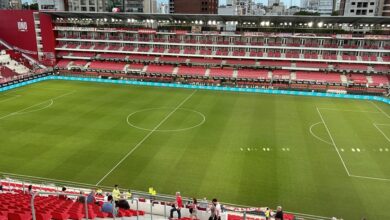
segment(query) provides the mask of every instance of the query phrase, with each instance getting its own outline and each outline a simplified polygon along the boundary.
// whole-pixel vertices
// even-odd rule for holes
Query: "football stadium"
[[[390,17],[274,16],[241,16],[213,15],[70,12],[50,11],[20,11],[0,10],[0,215],[0,219],[185,219],[214,220],[310,219],[390,219]]]

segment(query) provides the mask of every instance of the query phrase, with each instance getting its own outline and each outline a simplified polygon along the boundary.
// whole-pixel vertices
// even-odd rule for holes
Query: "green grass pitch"
[[[120,187],[146,191],[151,185],[160,193],[173,194],[176,190],[188,197],[216,197],[225,202],[255,206],[271,206],[282,205],[286,210],[323,216],[335,216],[347,219],[359,219],[364,216],[370,219],[390,219],[389,205],[390,199],[390,106],[377,102],[323,98],[188,90],[182,89],[142,87],[80,82],[56,81],[46,81],[0,94],[0,171],[4,172],[109,186],[119,183]]]

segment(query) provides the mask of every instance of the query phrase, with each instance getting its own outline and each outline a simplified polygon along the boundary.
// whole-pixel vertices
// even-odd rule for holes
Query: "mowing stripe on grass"
[[[16,111],[0,117],[0,120],[6,118],[10,117],[11,116],[19,114],[26,110],[30,109],[45,103],[48,102],[52,102],[57,99],[61,98],[74,93],[76,91],[71,91],[73,92],[66,93],[61,95],[44,101],[33,105],[23,109]]]
[[[321,110],[325,110],[338,111],[351,112],[366,113],[382,113],[377,111],[372,111],[356,110],[341,109],[333,108],[318,108]]]
[[[317,125],[322,123],[324,122],[320,122],[316,123],[310,126],[309,130],[312,135],[313,136],[319,140],[330,145],[332,145],[332,143],[321,138],[314,133],[312,129]]]
[[[388,142],[390,142],[390,138],[388,137],[387,136],[387,135],[377,126],[381,124],[377,124],[373,123],[374,127],[376,127],[377,130],[385,137]]]
[[[126,159],[140,146],[144,143],[143,142],[147,140],[166,120],[170,117],[187,101],[195,94],[197,90],[193,90],[195,91],[193,92],[188,96],[177,106],[158,124],[137,144],[115,165],[112,169],[99,180],[96,184],[96,186],[100,184],[103,181]]]
[[[321,113],[318,107],[317,106],[317,111],[327,131],[330,138],[337,153],[344,167],[346,172],[347,172],[348,176],[351,176],[348,169],[347,168],[347,167],[341,155],[333,138],[328,127],[325,122]]]
[[[364,176],[354,175],[350,175],[350,177],[359,178],[374,180],[386,181],[390,181],[390,179],[382,178],[372,177]]]
[[[390,117],[387,113],[382,110],[384,109],[382,109],[376,104],[372,101],[370,101],[374,106],[388,118],[390,118]]]

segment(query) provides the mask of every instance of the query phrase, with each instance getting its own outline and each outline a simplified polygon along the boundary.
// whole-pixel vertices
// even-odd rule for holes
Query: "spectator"
[[[117,203],[117,207],[121,208],[122,209],[128,210],[130,209],[130,205],[129,204],[125,197],[125,195],[122,195]]]
[[[221,211],[221,206],[218,202],[216,198],[215,197],[212,201],[211,207],[210,208],[211,214],[209,218],[209,220],[219,220],[222,218],[220,217]]]
[[[93,190],[88,194],[87,199],[87,203],[90,204],[96,203],[95,194],[95,190]]]
[[[265,216],[266,220],[269,220],[271,215],[271,212],[269,208],[267,207],[265,212]]]
[[[176,192],[176,202],[172,205],[172,209],[170,211],[170,216],[171,220],[173,217],[173,213],[176,211],[178,215],[178,219],[182,218],[181,217],[181,209],[183,206],[182,197],[181,199],[180,192]]]
[[[120,197],[121,194],[119,189],[118,186],[119,185],[115,185],[113,190],[112,192],[112,196],[114,200],[115,201],[119,201]]]
[[[97,189],[96,191],[96,195],[103,196],[103,192],[102,189]]]
[[[198,210],[197,204],[198,206],[197,199],[195,198],[193,198],[193,201],[191,205],[190,206],[189,213],[190,211],[190,218],[194,220],[197,219],[198,219],[198,218],[197,214]]]
[[[63,194],[66,193],[66,187],[62,187],[62,190],[60,194],[59,195],[59,199],[62,200],[66,200],[67,198],[67,196]]]
[[[128,191],[124,193],[124,196],[126,200],[127,200],[131,199],[132,195],[130,189]]]
[[[279,206],[278,205],[275,217],[275,220],[283,220],[283,213],[282,208],[283,207]]]
[[[3,187],[0,183],[0,191],[3,191]]]
[[[114,205],[113,199],[112,195],[109,195],[107,199],[107,202],[104,202],[101,210],[103,212],[111,214],[114,216],[118,215],[117,214],[117,210],[118,211],[116,207]]]
[[[79,202],[84,204],[86,200],[84,195],[82,194],[84,194],[81,190],[80,193],[78,194],[80,194],[77,200]]]
[[[32,195],[33,193],[32,189],[32,185],[29,185],[27,190],[27,194]]]

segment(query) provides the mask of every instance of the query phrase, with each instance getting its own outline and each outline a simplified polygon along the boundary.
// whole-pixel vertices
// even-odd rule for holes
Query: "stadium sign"
[[[27,26],[27,22],[25,20],[24,22],[22,18],[21,20],[17,22],[17,26],[19,31],[22,32],[27,32],[28,30]]]

